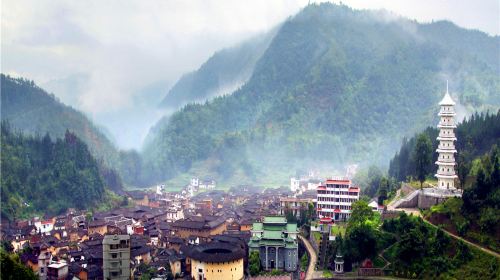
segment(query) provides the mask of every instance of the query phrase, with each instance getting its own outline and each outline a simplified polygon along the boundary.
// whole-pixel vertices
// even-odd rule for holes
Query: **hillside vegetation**
[[[95,157],[104,161],[109,165],[117,165],[118,155],[116,148],[106,137],[84,114],[58,101],[54,96],[49,94],[39,87],[32,81],[20,78],[14,78],[1,74],[1,93],[2,109],[1,120],[7,120],[14,127],[32,135],[38,134],[43,135],[47,132],[54,137],[63,137],[67,129],[73,132],[87,144],[90,150]]]
[[[500,110],[495,114],[490,113],[480,114],[476,113],[458,124],[456,131],[457,142],[455,143],[458,153],[456,157],[458,165],[457,170],[462,183],[466,183],[472,163],[475,159],[490,151],[494,145],[500,146]],[[408,139],[404,139],[400,149],[390,161],[389,171],[389,175],[400,181],[404,181],[411,177],[416,178],[416,171],[414,153],[417,136]],[[432,145],[432,150],[435,151],[439,143],[436,139],[439,132],[437,128],[429,127],[422,132],[431,139]],[[431,164],[427,170],[428,176],[432,176],[436,170],[436,166]],[[437,153],[433,153],[432,164],[437,160]]]
[[[481,244],[496,251],[500,251],[500,121],[500,110],[495,114],[475,114],[458,125],[456,131],[457,164],[456,168],[459,179],[457,186],[463,189],[463,197],[450,199],[443,203],[435,206],[426,212],[426,217],[436,225],[441,225],[448,230],[473,242]],[[434,128],[429,127],[419,135],[404,141],[399,151],[390,162],[389,175],[399,181],[406,181],[417,176],[414,154],[417,136],[425,135],[432,140],[432,150],[436,149],[438,144],[437,140],[438,130]],[[426,168],[427,178],[432,178],[436,170],[435,162],[438,154],[434,152],[434,158]]]
[[[189,104],[170,117],[160,120],[151,134],[144,149],[144,176],[154,182],[186,175],[209,175],[224,183],[236,184],[250,181],[255,184],[278,183],[286,184],[289,176],[298,168],[342,167],[347,163],[365,163],[384,164],[387,154],[392,154],[402,138],[437,122],[437,104],[444,93],[445,77],[450,80],[455,96],[465,109],[474,107],[478,109],[499,108],[500,99],[496,93],[500,91],[499,68],[496,64],[498,37],[491,37],[481,32],[464,30],[448,22],[421,24],[381,12],[353,10],[343,5],[323,4],[310,5],[297,15],[283,23],[267,48],[256,64],[251,77],[242,87],[231,95],[219,97],[203,104]],[[445,33],[450,40],[441,40]]]
[[[208,99],[220,95],[229,94],[236,90],[248,80],[252,74],[256,63],[269,44],[277,30],[271,30],[271,31],[248,40],[234,47],[224,49],[215,53],[197,70],[183,75],[169,91],[161,103],[161,106],[173,109],[178,109],[189,103],[198,102],[203,102]]]
[[[8,219],[23,218],[32,213],[59,214],[69,208],[86,209],[96,205],[105,199],[105,182],[99,171],[99,166],[89,151],[86,144],[74,134],[67,131],[63,138],[52,139],[48,134],[43,137],[37,136],[28,136],[13,130],[8,123],[2,122],[1,131],[1,149],[2,153],[1,160],[1,215]]]
[[[1,121],[8,121],[11,126],[27,134],[36,136],[48,134],[55,138],[63,138],[68,130],[86,143],[87,147],[102,169],[104,175],[108,174],[107,178],[120,176],[117,180],[121,181],[121,177],[128,184],[136,185],[141,183],[140,175],[142,167],[140,157],[138,160],[136,151],[119,151],[109,139],[82,113],[58,101],[55,97],[36,85],[33,81],[21,78],[14,78],[1,74]],[[115,190],[121,189],[121,184],[112,184]]]

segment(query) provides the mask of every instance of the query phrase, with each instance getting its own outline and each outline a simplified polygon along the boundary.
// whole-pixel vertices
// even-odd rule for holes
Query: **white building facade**
[[[322,223],[329,223],[337,221],[344,221],[350,218],[352,207],[352,203],[358,201],[360,197],[360,188],[352,185],[351,180],[344,178],[335,178],[333,179],[328,179],[324,185],[317,187],[317,213],[318,217]]]
[[[438,114],[440,121],[437,126],[440,131],[437,140],[440,142],[437,149],[438,157],[436,164],[438,168],[435,176],[438,180],[438,189],[448,189],[452,190],[456,189],[455,182],[457,177],[455,170],[455,153],[457,152],[454,144],[457,139],[454,130],[456,128],[455,119],[455,103],[449,93],[447,87],[447,92],[442,100],[439,104],[441,108]]]

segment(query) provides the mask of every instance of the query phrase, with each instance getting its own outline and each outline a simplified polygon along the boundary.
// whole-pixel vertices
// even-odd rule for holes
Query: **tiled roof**
[[[279,216],[265,216],[264,219],[263,223],[286,223],[287,221],[285,217]]]
[[[246,252],[240,246],[233,244],[229,243],[217,242],[211,242],[194,246],[184,247],[185,253],[187,256],[193,259],[205,262],[211,262],[216,263],[227,262],[236,260],[244,258],[246,256]]]

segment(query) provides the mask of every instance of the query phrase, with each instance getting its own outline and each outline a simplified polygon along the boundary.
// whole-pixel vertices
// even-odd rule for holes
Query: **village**
[[[349,178],[357,167],[349,166],[345,177],[322,178],[312,171],[297,177],[291,177],[289,186],[262,189],[245,185],[233,187],[226,191],[216,189],[216,180],[193,178],[181,191],[169,192],[163,184],[149,190],[125,191],[127,205],[112,210],[92,213],[70,209],[63,215],[20,220],[13,223],[2,223],[1,241],[20,255],[21,262],[32,270],[41,280],[62,279],[191,279],[199,280],[224,279],[313,279],[326,278],[319,272],[330,267],[332,275],[344,275],[344,259],[338,244],[334,257],[330,252],[332,241],[341,242],[352,214],[354,205],[359,203],[361,189]],[[419,209],[427,209],[452,197],[461,197],[462,192],[454,187],[454,140],[453,101],[447,92],[441,104],[441,115],[437,167],[438,185],[423,189],[414,189],[404,184],[398,191],[398,196],[389,203],[375,199],[365,200],[365,209],[376,214],[363,214],[379,221],[399,217],[402,211],[419,213]],[[376,266],[370,257],[357,264],[355,275],[365,277],[384,276],[389,262],[380,254],[378,261],[386,264]]]
[[[305,176],[300,179],[292,178],[290,187],[260,190],[249,186],[239,186],[226,191],[214,190],[216,181],[207,182],[193,178],[188,186],[178,192],[166,192],[164,186],[158,186],[155,191],[127,191],[130,206],[91,215],[85,211],[68,210],[66,214],[53,217],[40,217],[28,220],[21,220],[11,227],[2,226],[2,239],[9,242],[15,252],[21,253],[21,261],[29,267],[42,279],[129,279],[131,275],[139,278],[145,272],[144,267],[153,271],[156,279],[186,278],[203,279],[243,279],[248,273],[249,257],[252,250],[260,253],[262,267],[268,271],[281,270],[288,279],[304,279],[305,271],[300,271],[299,256],[306,254],[303,247],[299,245],[297,221],[301,219],[313,219],[319,221],[312,231],[320,232],[336,222],[342,223],[348,219],[352,202],[359,200],[360,189],[344,178],[322,180]],[[336,190],[345,192],[347,199],[334,199],[333,192],[325,191],[335,186]],[[378,205],[371,203],[375,212],[383,210]],[[314,244],[316,249],[322,244]]]

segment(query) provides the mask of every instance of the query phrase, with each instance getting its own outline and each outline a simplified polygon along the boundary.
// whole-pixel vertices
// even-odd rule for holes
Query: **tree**
[[[5,280],[15,280],[19,279],[34,280],[38,278],[32,270],[21,263],[18,256],[14,254],[9,254],[0,249],[0,266],[1,278]]]
[[[366,224],[362,224],[354,227],[350,229],[347,236],[346,243],[347,255],[354,261],[360,261],[366,258],[372,258],[376,255],[377,249],[377,240],[378,240],[376,232],[374,228]]]
[[[384,176],[380,182],[380,185],[378,191],[378,203],[379,205],[383,205],[384,204],[384,200],[386,200],[388,196],[389,182],[389,180],[385,177]]]
[[[302,271],[306,271],[308,266],[309,260],[307,253],[304,253],[302,257],[301,258],[300,263],[301,269]]]
[[[349,232],[349,228],[350,229],[363,224],[368,220],[373,218],[374,214],[371,208],[366,201],[362,200],[358,201],[353,203],[352,206],[352,211],[350,219],[349,217],[348,226],[347,228]]]
[[[249,262],[249,268],[250,274],[251,276],[255,276],[259,274],[261,270],[260,267],[260,259],[259,252],[257,251],[253,251],[250,253]]]
[[[413,156],[416,164],[416,169],[417,177],[420,182],[420,188],[423,189],[423,183],[425,180],[429,170],[429,168],[432,163],[432,144],[430,139],[428,135],[424,133],[422,133],[418,136]]]

